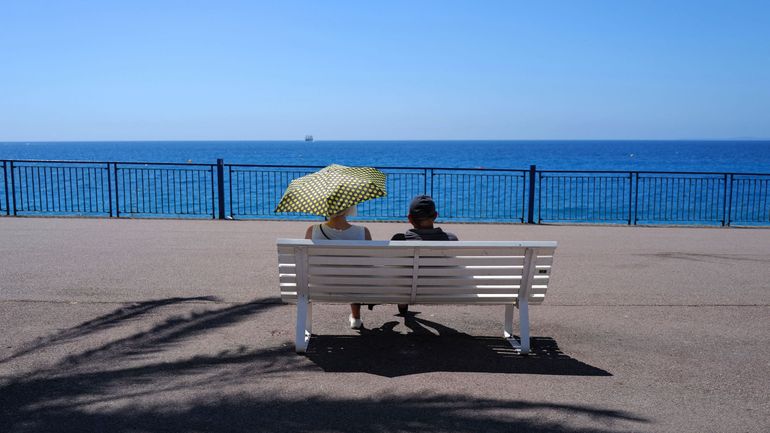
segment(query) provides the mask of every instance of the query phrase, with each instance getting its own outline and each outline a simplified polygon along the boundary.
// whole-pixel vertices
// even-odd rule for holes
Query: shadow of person
[[[404,317],[404,324],[411,332],[404,334],[395,331],[398,321],[387,322],[378,328],[362,329],[359,335],[314,335],[305,356],[326,372],[362,372],[388,377],[434,372],[469,372],[593,376],[612,376],[609,372],[577,360],[561,352],[555,340],[548,337],[531,337],[532,352],[527,356],[519,356],[503,337],[484,337],[472,336],[441,324],[417,317],[420,312],[408,312]]]

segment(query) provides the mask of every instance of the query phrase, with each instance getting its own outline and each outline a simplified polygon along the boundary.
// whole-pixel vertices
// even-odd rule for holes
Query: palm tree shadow
[[[201,296],[197,297],[179,297],[167,298],[138,302],[117,309],[109,313],[82,323],[77,326],[63,330],[54,334],[39,338],[24,345],[18,349],[10,356],[0,359],[1,364],[48,347],[64,344],[95,333],[105,331],[133,320],[139,319],[148,314],[163,307],[190,302],[215,302],[217,298],[210,296]]]
[[[370,433],[419,431],[429,433],[438,433],[464,431],[481,431],[489,433],[525,432],[540,433],[609,433],[639,430],[640,425],[650,424],[650,420],[627,411],[607,409],[589,405],[580,405],[518,400],[497,400],[450,394],[431,394],[377,395],[358,399],[315,395],[295,397],[259,394],[227,397],[213,396],[175,407],[169,404],[127,407],[107,412],[96,412],[78,407],[68,407],[55,410],[35,410],[21,423],[8,424],[8,432],[41,431],[63,433],[80,433],[109,431],[113,433],[198,431],[232,433],[261,432],[265,433],[351,431]],[[576,420],[589,421],[590,427],[574,426]],[[571,422],[560,421],[567,417]]]
[[[361,432],[404,431],[446,432],[451,431],[483,431],[492,433],[513,431],[581,433],[591,431],[607,432],[624,431],[651,422],[633,413],[591,405],[576,405],[534,401],[477,398],[461,394],[404,393],[373,395],[358,398],[309,392],[276,394],[272,388],[261,388],[259,378],[300,370],[313,371],[317,367],[292,354],[291,346],[231,350],[172,360],[160,358],[156,362],[137,364],[125,361],[135,353],[152,353],[212,331],[254,318],[280,304],[257,301],[169,318],[150,329],[106,342],[99,347],[76,354],[51,367],[0,379],[0,431],[9,433],[32,431],[63,432],[153,432],[188,431],[233,432],[344,431],[351,427]],[[327,371],[363,371],[390,377],[432,371],[471,371],[522,373],[610,375],[561,354],[552,339],[535,339],[535,355],[526,358],[516,356],[503,339],[469,336],[439,324],[412,316],[406,320],[413,333],[405,336],[394,332],[395,321],[356,337],[324,336],[313,338],[308,358]],[[252,387],[247,393],[220,390],[243,386],[245,382]],[[572,425],[575,418],[593,424],[591,429]],[[560,421],[569,416],[570,423]]]
[[[412,331],[406,335],[393,331],[398,322],[387,322],[378,328],[362,330],[360,336],[342,335],[323,335],[313,336],[305,356],[326,372],[360,372],[389,377],[435,372],[462,372],[594,376],[613,376],[609,372],[582,362],[563,353],[554,339],[549,337],[531,337],[532,352],[527,356],[518,355],[507,341],[501,337],[484,337],[472,336],[432,321],[416,317],[416,313],[410,312],[405,317],[405,325]]]

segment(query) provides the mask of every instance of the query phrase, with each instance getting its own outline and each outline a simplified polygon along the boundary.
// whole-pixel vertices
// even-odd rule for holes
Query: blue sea
[[[526,169],[533,164],[541,170],[688,171],[747,173],[770,173],[770,141],[529,141],[525,140],[505,141],[320,141],[311,142],[297,141],[153,141],[129,142],[0,142],[0,159],[12,159],[199,163],[214,163],[218,157],[230,164],[252,164],[324,166],[332,163],[384,167],[477,168],[497,168]]]

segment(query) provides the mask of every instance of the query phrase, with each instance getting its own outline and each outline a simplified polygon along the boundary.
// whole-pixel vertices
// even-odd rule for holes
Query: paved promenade
[[[544,304],[531,309],[534,355],[526,357],[513,356],[502,338],[503,306],[415,306],[416,315],[405,322],[391,305],[364,312],[365,330],[359,333],[346,327],[347,306],[319,305],[314,308],[314,331],[318,333],[305,357],[293,353],[294,308],[278,299],[275,238],[302,236],[306,222],[0,218],[0,432],[373,432],[768,432],[770,423],[770,229],[675,228],[442,224],[465,240],[558,240],[552,284]],[[386,239],[407,224],[367,223],[376,239]]]

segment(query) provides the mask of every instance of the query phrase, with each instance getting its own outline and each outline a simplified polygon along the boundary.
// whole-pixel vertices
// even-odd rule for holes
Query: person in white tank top
[[[367,227],[356,225],[352,225],[347,220],[347,216],[356,216],[356,206],[351,207],[334,215],[329,216],[326,222],[309,226],[306,231],[305,239],[322,240],[373,240]],[[352,329],[360,329],[362,325],[361,314],[361,304],[350,304],[351,309],[351,313],[349,317],[349,324]]]

